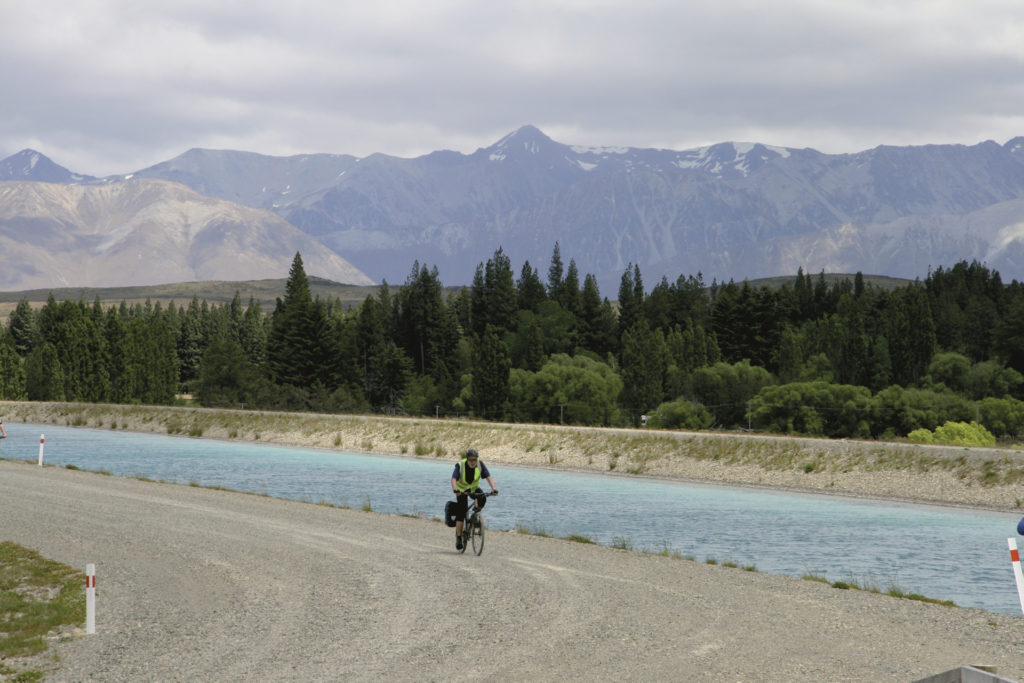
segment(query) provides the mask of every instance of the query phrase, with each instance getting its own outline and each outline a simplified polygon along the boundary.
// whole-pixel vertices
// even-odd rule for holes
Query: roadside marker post
[[[40,446],[38,460],[38,465],[41,466],[43,465],[44,447],[44,440],[45,442],[44,434],[41,434],[40,441]]]
[[[1015,578],[1018,595],[1021,604],[1022,612],[1024,612],[1024,573],[1022,571],[1019,553],[1015,539],[1011,537],[1007,539]]]
[[[95,634],[95,589],[96,585],[95,572],[95,564],[87,564],[86,569],[86,634]]]

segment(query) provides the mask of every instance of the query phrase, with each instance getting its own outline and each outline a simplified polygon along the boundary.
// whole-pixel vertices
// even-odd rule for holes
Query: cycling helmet
[[[478,452],[474,449],[471,448],[466,451],[465,456],[467,459],[473,457],[473,458],[477,458],[479,457]]]

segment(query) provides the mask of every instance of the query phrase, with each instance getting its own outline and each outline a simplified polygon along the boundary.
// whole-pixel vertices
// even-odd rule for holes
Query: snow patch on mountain
[[[571,150],[579,154],[608,155],[623,155],[628,153],[633,149],[628,147],[609,146],[605,147],[591,146],[577,146],[570,146]]]

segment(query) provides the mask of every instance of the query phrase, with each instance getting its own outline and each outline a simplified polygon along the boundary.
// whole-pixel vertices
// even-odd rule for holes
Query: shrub
[[[935,442],[933,433],[929,429],[921,428],[910,432],[907,436],[908,440],[915,443],[930,444]]]
[[[675,401],[663,403],[648,417],[648,426],[656,428],[700,430],[710,427],[713,421],[711,414],[701,405],[680,399]]]
[[[934,434],[936,442],[970,446],[990,446],[995,444],[996,439],[986,428],[974,421],[970,423],[958,422],[947,422],[935,430]]]
[[[981,423],[996,436],[1007,436],[1014,437],[1024,432],[1024,402],[1011,397],[1004,398],[986,398],[979,403],[978,410]]]
[[[836,437],[864,437],[869,435],[868,419],[871,413],[871,396],[868,388],[817,381],[813,382],[799,382],[763,388],[751,402],[751,421],[757,427],[776,432],[795,433]]]
[[[925,428],[917,429],[908,434],[908,440],[918,443],[935,443],[968,446],[989,446],[995,444],[996,439],[985,427],[975,422],[968,423],[947,421],[946,423],[932,431]]]

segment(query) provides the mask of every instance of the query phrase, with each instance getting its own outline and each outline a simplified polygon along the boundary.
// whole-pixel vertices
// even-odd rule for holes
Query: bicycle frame
[[[463,545],[461,551],[462,553],[472,543],[475,553],[480,556],[483,549],[484,527],[481,512],[482,508],[479,499],[494,495],[494,492],[487,493],[479,492],[465,494],[473,499],[472,509],[467,509],[467,514],[464,521],[461,536]]]

